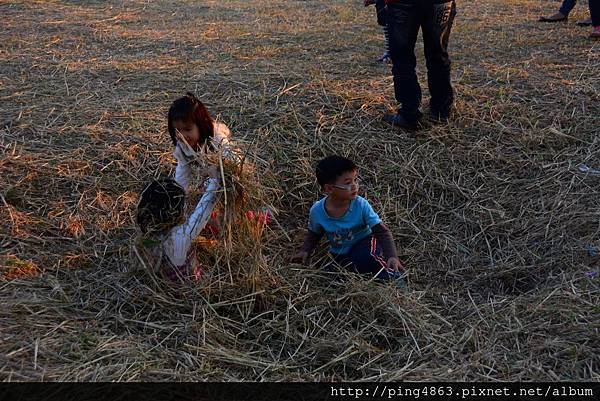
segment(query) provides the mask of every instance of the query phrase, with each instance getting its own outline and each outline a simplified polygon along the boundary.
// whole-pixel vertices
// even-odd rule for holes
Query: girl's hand
[[[388,267],[395,271],[405,273],[406,271],[405,269],[397,257],[390,257],[387,262]]]
[[[297,254],[292,257],[291,261],[294,262],[299,263],[306,264],[308,259],[308,253],[305,251],[299,251]]]

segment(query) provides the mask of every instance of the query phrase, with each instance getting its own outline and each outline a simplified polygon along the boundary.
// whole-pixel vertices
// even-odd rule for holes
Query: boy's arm
[[[298,253],[291,258],[292,262],[297,262],[306,263],[311,252],[315,249],[318,244],[320,239],[324,234],[317,234],[309,229],[306,234],[304,242]]]
[[[391,259],[395,259],[392,268],[401,266],[398,259],[396,249],[392,235],[388,228],[383,223],[380,218],[368,202],[364,198],[360,198],[363,209],[363,218],[366,224],[371,228],[373,235],[377,240],[381,246],[384,258],[388,261],[388,265]]]
[[[304,242],[300,250],[300,252],[305,252],[309,254],[315,249],[319,242],[323,234],[317,234],[311,231],[312,230],[307,230],[307,232],[305,236]]]
[[[374,236],[381,246],[383,255],[386,260],[390,266],[395,270],[399,270],[403,271],[405,270],[399,260],[397,256],[397,252],[393,237],[390,231],[383,223],[375,224],[371,229]],[[392,265],[389,263],[393,260]]]
[[[396,247],[394,243],[392,235],[388,228],[382,223],[379,223],[371,228],[373,233],[373,234],[379,243],[382,249],[383,256],[387,259],[391,257],[397,257],[397,252]]]
[[[311,252],[315,249],[324,233],[325,233],[323,228],[318,222],[317,212],[314,204],[309,213],[307,232],[305,236],[304,242],[299,251],[296,255],[292,257],[292,261],[301,261],[302,263],[306,263]]]

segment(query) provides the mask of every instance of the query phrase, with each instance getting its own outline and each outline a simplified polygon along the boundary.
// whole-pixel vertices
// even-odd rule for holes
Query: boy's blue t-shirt
[[[367,200],[358,195],[351,203],[346,213],[341,218],[335,218],[328,215],[325,208],[325,203],[326,197],[316,202],[310,209],[308,229],[318,235],[325,234],[330,244],[330,252],[337,254],[344,254],[349,252],[352,246],[372,233],[371,227],[381,223],[381,220],[375,212]]]

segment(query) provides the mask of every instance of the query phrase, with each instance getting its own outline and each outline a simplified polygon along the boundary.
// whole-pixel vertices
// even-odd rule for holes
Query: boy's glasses
[[[343,190],[347,191],[351,191],[359,188],[359,185],[361,181],[360,178],[356,178],[353,184],[348,184],[342,185],[332,184],[333,187]]]

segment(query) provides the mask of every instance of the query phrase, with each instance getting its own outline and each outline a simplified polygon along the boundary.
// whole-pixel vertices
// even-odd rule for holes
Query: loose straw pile
[[[8,381],[130,381],[324,380],[596,381],[600,379],[599,260],[593,251],[599,247],[600,178],[578,166],[600,169],[600,80],[597,48],[575,24],[543,26],[533,21],[548,11],[547,2],[486,0],[461,3],[450,43],[457,112],[448,124],[435,125],[427,119],[419,136],[392,130],[380,120],[383,111],[395,108],[390,69],[374,62],[384,42],[373,11],[347,1],[295,1],[233,0],[222,2],[153,2],[134,0],[122,3],[86,2],[1,2],[0,87],[0,379]],[[190,89],[230,127],[243,156],[243,164],[216,161],[225,189],[220,206],[224,238],[213,246],[199,244],[200,259],[209,273],[202,286],[169,286],[134,268],[130,244],[136,232],[133,216],[139,192],[150,179],[173,175],[172,147],[165,129],[168,104]],[[407,291],[350,276],[331,276],[318,269],[328,258],[323,248],[314,255],[310,267],[288,262],[300,244],[310,205],[321,196],[312,168],[321,157],[334,153],[350,156],[359,164],[363,193],[392,231],[410,275]],[[271,205],[279,210],[275,222],[260,230],[246,219],[246,213]],[[420,81],[427,82],[420,41],[417,47]],[[586,17],[585,3],[575,10],[575,19]],[[424,87],[424,111],[430,96]]]

